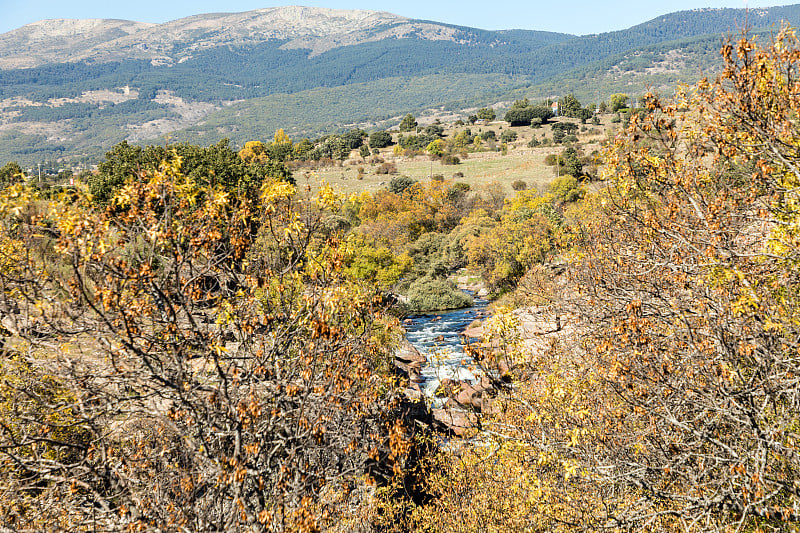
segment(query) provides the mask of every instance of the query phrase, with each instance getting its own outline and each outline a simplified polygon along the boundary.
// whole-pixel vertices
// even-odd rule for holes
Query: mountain
[[[40,21],[0,35],[0,69],[31,68],[49,64],[82,62],[99,63],[137,59],[150,61],[156,65],[174,65],[202,56],[202,52],[222,47],[247,50],[264,43],[279,43],[281,51],[306,50],[308,59],[338,48],[388,40],[412,40],[449,42],[469,46],[482,45],[497,46],[521,39],[530,47],[567,39],[572,36],[547,32],[489,32],[433,22],[414,20],[384,12],[291,6],[261,9],[243,13],[198,15],[161,24],[147,24],[128,21],[95,19],[85,20],[56,19]]]
[[[237,143],[269,137],[280,126],[296,136],[321,134],[356,125],[381,123],[403,114],[443,106],[448,109],[488,104],[521,94],[552,96],[562,94],[566,88],[585,94],[581,80],[591,80],[603,86],[614,86],[602,73],[619,71],[633,80],[663,53],[674,55],[666,62],[693,64],[691,43],[698,39],[717,50],[722,36],[748,21],[755,29],[800,20],[800,5],[757,10],[713,9],[673,13],[622,31],[583,36],[528,30],[490,31],[402,17],[385,12],[336,10],[293,6],[234,13],[203,14],[157,25],[117,20],[44,20],[0,35],[0,161],[13,160],[29,163],[46,159],[91,160],[121,140],[163,142],[163,136],[195,142],[214,142],[224,136]],[[691,66],[678,71],[678,76],[690,75]],[[604,98],[595,84],[593,97]]]

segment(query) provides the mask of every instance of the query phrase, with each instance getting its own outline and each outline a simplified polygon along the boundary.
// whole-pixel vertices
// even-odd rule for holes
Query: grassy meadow
[[[381,149],[377,160],[374,156],[364,159],[354,150],[349,159],[331,166],[322,166],[314,169],[300,168],[293,172],[299,186],[309,184],[314,190],[321,182],[329,183],[335,189],[348,194],[364,191],[373,192],[387,186],[393,176],[406,176],[419,181],[427,181],[435,176],[468,184],[474,189],[495,183],[500,184],[505,195],[513,195],[512,183],[519,180],[524,181],[528,189],[546,190],[549,184],[556,177],[556,167],[545,163],[546,155],[563,153],[567,144],[552,144],[552,123],[538,128],[523,126],[511,128],[505,121],[495,121],[486,126],[480,122],[472,126],[445,125],[445,138],[451,138],[467,127],[474,136],[490,130],[494,131],[498,141],[491,143],[484,142],[482,151],[469,153],[456,165],[443,165],[440,161],[424,153],[412,156],[394,154],[393,146]],[[620,125],[610,123],[612,115],[600,115],[601,125],[585,124],[585,131],[578,131],[578,143],[572,143],[584,156],[600,150],[602,144]],[[502,133],[509,128],[517,134],[517,139],[507,145],[507,152],[503,154],[499,140]],[[393,163],[397,171],[393,174],[379,173],[381,165],[380,159],[387,163]],[[529,147],[528,143],[534,137],[545,143],[536,147]]]

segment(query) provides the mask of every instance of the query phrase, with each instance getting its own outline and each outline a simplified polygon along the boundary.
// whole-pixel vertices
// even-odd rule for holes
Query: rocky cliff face
[[[161,24],[149,24],[129,21],[96,19],[82,20],[60,19],[40,21],[0,35],[0,69],[28,68],[50,63],[81,61],[103,62],[124,59],[148,59],[162,63],[176,63],[189,58],[198,51],[221,46],[245,46],[273,40],[285,41],[284,49],[310,49],[312,56],[339,47],[392,38],[414,37],[430,40],[457,40],[458,29],[450,26],[412,20],[385,12],[358,10],[338,10],[310,7],[290,6],[262,9],[241,13],[223,13],[198,15]]]
[[[78,20],[57,19],[39,21],[0,35],[0,69],[30,68],[44,64],[69,61],[85,56],[115,40],[146,30],[155,25],[151,24],[120,20],[94,19]]]

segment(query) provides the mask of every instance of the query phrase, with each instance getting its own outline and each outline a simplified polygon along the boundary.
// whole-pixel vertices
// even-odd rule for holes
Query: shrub
[[[505,130],[501,135],[500,140],[504,143],[509,143],[515,141],[517,138],[517,134],[515,131],[511,130]]]
[[[378,131],[373,133],[369,137],[369,146],[374,149],[383,148],[388,146],[392,144],[392,135],[385,131]]]
[[[585,191],[580,187],[576,178],[570,175],[566,175],[556,179],[550,184],[550,190],[557,200],[567,203],[575,201],[583,197]]]
[[[409,177],[405,176],[399,176],[391,179],[388,186],[388,190],[393,193],[397,194],[401,194],[408,188],[418,182]]]
[[[409,301],[407,305],[411,312],[418,313],[464,308],[472,305],[473,301],[469,295],[458,289],[452,281],[438,278],[423,277],[413,282],[409,288],[407,294]]]
[[[519,126],[530,125],[531,121],[534,116],[532,107],[528,107],[526,108],[511,108],[505,115],[504,120],[509,123],[510,126]]]
[[[445,156],[441,158],[441,163],[444,165],[456,165],[460,164],[460,159],[458,156],[452,155],[445,155]]]
[[[527,184],[525,181],[521,180],[516,180],[512,182],[511,186],[513,190],[518,191],[526,190],[527,188]]]
[[[385,162],[380,165],[376,171],[376,174],[384,174],[386,175],[391,174],[397,174],[397,168],[395,163],[391,162]]]

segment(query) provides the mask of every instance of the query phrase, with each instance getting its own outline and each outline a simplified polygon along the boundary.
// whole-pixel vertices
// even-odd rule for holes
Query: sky
[[[665,2],[618,0],[461,0],[454,2],[423,0],[384,1],[380,0],[299,0],[284,2],[269,0],[111,0],[0,0],[0,34],[41,19],[66,18],[110,18],[159,23],[197,14],[220,12],[239,12],[283,5],[300,5],[344,9],[363,9],[385,11],[408,17],[492,30],[501,29],[523,29],[552,31],[582,35],[624,29],[670,12],[709,7],[754,8],[788,4],[779,0],[675,0]]]

